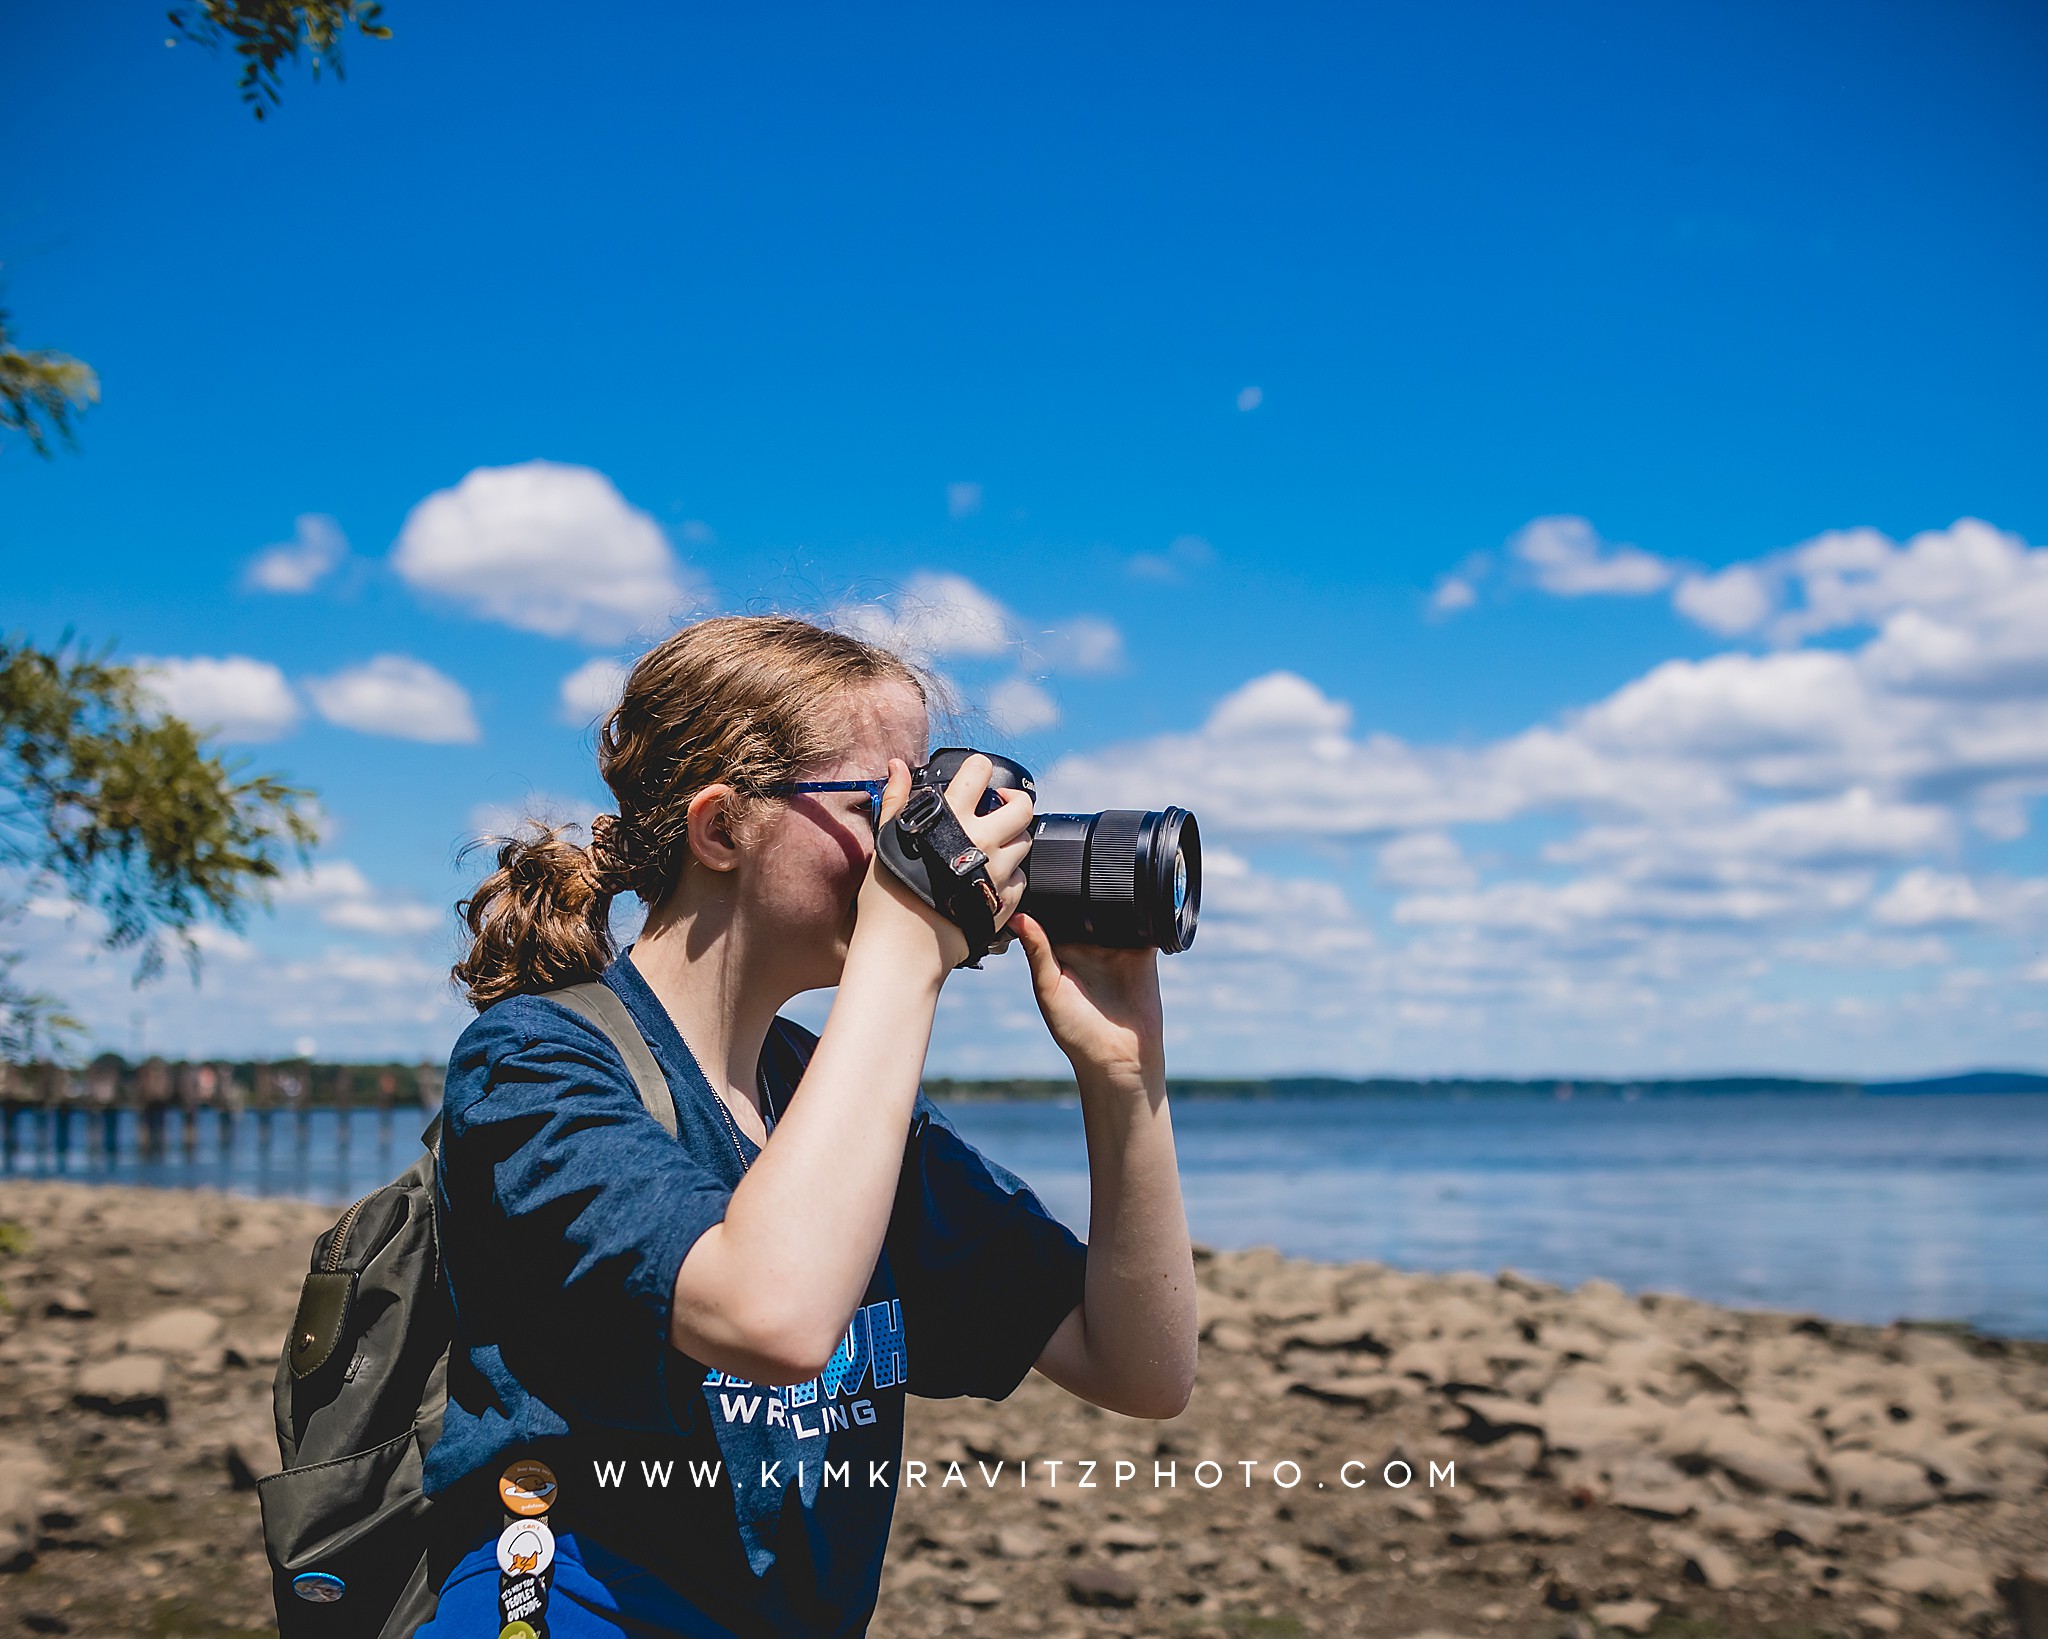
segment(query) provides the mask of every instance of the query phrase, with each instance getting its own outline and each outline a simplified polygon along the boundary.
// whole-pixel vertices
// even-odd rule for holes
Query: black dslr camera
[[[1172,806],[1162,811],[1109,810],[1097,814],[1035,814],[1032,845],[1023,867],[1028,885],[1019,909],[1039,921],[1053,942],[1181,952],[1193,944],[1202,885],[1199,829],[1193,814]],[[966,933],[971,951],[966,966],[978,966],[995,941],[994,920],[1001,906],[986,869],[986,857],[969,839],[944,798],[945,788],[974,750],[949,746],[912,773],[912,790],[902,812],[878,831],[878,853],[887,867],[927,903],[947,914]],[[1002,788],[1037,795],[1031,773],[1012,759],[983,751],[995,767],[978,813],[999,808]]]

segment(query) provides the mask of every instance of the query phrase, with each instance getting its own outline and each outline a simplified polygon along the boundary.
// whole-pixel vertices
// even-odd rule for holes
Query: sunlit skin
[[[874,862],[875,822],[860,791],[744,801],[727,785],[701,790],[689,806],[690,862],[672,892],[652,911],[632,956],[740,1127],[765,1148],[732,1195],[725,1220],[695,1242],[677,1278],[670,1338],[696,1362],[764,1382],[803,1381],[821,1369],[862,1298],[885,1234],[939,990],[967,951],[963,935]],[[948,787],[948,799],[988,864],[1050,1031],[1076,1070],[1090,1154],[1092,1200],[1086,1296],[1049,1339],[1037,1367],[1079,1397],[1134,1416],[1175,1416],[1192,1390],[1196,1348],[1193,1267],[1167,1109],[1156,953],[1052,945],[1030,917],[1017,915],[1032,814],[1030,798],[1012,791],[990,815],[974,813],[992,771],[987,758],[971,758]],[[853,692],[837,704],[836,757],[795,774],[801,781],[889,777],[881,818],[898,812],[927,749],[928,717],[916,689],[894,680]],[[811,1064],[770,1139],[757,1100],[755,1072],[772,1018],[797,993],[835,985],[839,991]]]

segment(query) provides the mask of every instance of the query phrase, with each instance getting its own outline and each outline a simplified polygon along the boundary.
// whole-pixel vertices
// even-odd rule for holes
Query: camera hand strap
[[[945,914],[966,936],[970,952],[960,966],[977,968],[996,940],[995,920],[1001,903],[988,871],[986,854],[972,842],[939,789],[929,786],[914,787],[901,813],[878,829],[878,852],[884,864],[927,904]]]

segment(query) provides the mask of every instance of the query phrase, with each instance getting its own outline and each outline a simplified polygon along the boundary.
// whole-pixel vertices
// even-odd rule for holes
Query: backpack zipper
[[[338,1221],[325,1263],[325,1272],[335,1272],[338,1268],[348,1234],[356,1217],[369,1197],[365,1197],[353,1203]]]

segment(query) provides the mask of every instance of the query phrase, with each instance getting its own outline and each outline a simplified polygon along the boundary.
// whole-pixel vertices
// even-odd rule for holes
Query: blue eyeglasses
[[[869,801],[868,813],[871,818],[878,816],[887,782],[884,778],[861,780],[785,782],[764,787],[763,794],[769,796],[784,796],[813,793],[861,791],[867,794]]]

